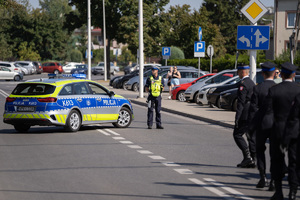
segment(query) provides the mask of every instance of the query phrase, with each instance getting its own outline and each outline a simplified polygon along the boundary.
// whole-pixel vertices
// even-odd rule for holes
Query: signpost
[[[210,73],[212,73],[212,57],[214,53],[214,49],[212,45],[209,45],[207,48],[207,54],[210,58]]]
[[[256,81],[256,50],[260,49],[261,44],[263,44],[268,41],[269,41],[269,38],[266,42],[266,37],[264,34],[261,38],[262,33],[260,32],[262,31],[256,32],[257,30],[255,32],[251,32],[251,34],[254,33],[254,35],[252,35],[252,38],[248,38],[245,36],[238,37],[238,46],[240,42],[244,43],[248,50],[249,46],[251,50],[249,51],[250,55],[250,77],[255,83]],[[251,22],[253,26],[257,26],[256,22],[265,14],[269,11],[268,10],[259,0],[250,0],[242,9],[241,11]],[[254,44],[250,41],[254,41],[255,39],[255,44],[253,45]],[[266,44],[269,45],[269,43]]]
[[[200,77],[200,57],[205,57],[205,41],[202,41],[202,29],[203,28],[199,27],[198,32],[199,43],[197,40],[194,44],[194,57],[198,57],[199,58],[198,63],[198,77]]]
[[[162,50],[162,55],[164,60],[165,58],[165,66],[167,66],[167,61],[171,55],[171,48],[169,47],[163,47]]]

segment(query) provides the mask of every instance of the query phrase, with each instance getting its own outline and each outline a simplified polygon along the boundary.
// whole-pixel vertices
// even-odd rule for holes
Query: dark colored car
[[[52,73],[56,74],[63,73],[63,69],[61,64],[57,62],[46,62],[42,64],[43,72]]]
[[[87,74],[88,72],[88,66],[85,64],[81,64],[83,65],[76,65],[76,68],[71,70],[71,74]]]
[[[209,90],[207,94],[207,98],[209,106],[210,105],[214,105],[218,107],[219,108],[221,107],[220,102],[220,93],[221,93],[228,90],[238,88],[240,81],[237,81],[239,82],[224,85],[220,86],[217,86],[210,89]],[[257,84],[258,84],[264,81],[261,71],[258,71],[257,73],[256,80]]]
[[[220,93],[220,107],[224,109],[229,110],[236,111],[237,109],[237,96],[238,88],[234,88],[234,89],[227,90]]]
[[[36,61],[34,61],[33,64],[36,68],[37,75],[38,74],[44,73],[43,72],[42,64],[40,62]]]
[[[135,71],[134,71],[130,73],[125,75],[118,78],[113,81],[112,86],[115,88],[122,88],[126,90],[126,87],[125,86],[129,79],[130,79],[135,76],[139,76],[139,71],[137,70]]]
[[[133,68],[138,64],[136,63],[132,63],[132,64],[127,66],[127,67],[124,68],[124,71],[125,75],[130,73],[134,71]]]

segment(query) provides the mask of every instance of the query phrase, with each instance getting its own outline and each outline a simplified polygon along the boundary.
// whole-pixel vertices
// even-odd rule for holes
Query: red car
[[[182,101],[186,101],[184,94],[185,90],[192,85],[199,81],[205,80],[206,79],[216,74],[214,73],[210,73],[212,74],[207,74],[203,76],[202,76],[195,80],[189,83],[182,84],[175,86],[172,90],[172,100],[178,100],[184,102]]]
[[[63,73],[63,69],[61,64],[57,62],[45,62],[44,64],[43,62],[42,69],[43,67],[43,72],[52,73],[56,74]]]

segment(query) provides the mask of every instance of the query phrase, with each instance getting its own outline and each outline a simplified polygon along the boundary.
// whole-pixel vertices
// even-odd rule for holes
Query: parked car
[[[209,105],[214,105],[220,108],[220,93],[222,93],[224,91],[232,89],[237,88],[239,87],[240,81],[237,82],[233,84],[227,84],[214,87],[211,87],[207,93],[207,100]],[[263,78],[261,69],[257,69],[256,82],[258,84],[263,82],[264,80]]]
[[[21,73],[15,72],[15,71],[10,69],[6,67],[1,67],[0,65],[0,79],[3,80],[8,80],[6,81],[10,80],[19,81],[23,79],[23,74]]]
[[[24,67],[21,65],[17,63],[12,62],[14,66],[20,68],[22,72],[23,76],[25,75],[29,75],[32,73],[30,72],[31,70],[25,67]]]
[[[83,63],[71,62],[69,63],[68,64],[63,66],[64,73],[71,73],[71,70],[76,68],[76,65],[79,65]]]
[[[126,67],[124,70],[125,74],[128,74],[134,71],[139,70],[139,64],[136,65],[132,67],[127,68],[129,67]],[[144,64],[144,71],[146,71],[152,68],[153,67],[159,67],[162,65],[160,64]]]
[[[38,74],[44,73],[43,72],[43,71],[41,63],[37,61],[34,61],[33,63],[36,68],[37,75]]]
[[[185,96],[184,98],[184,93],[187,88],[196,83],[200,81],[203,81],[212,76],[216,74],[214,73],[210,74],[207,74],[202,76],[195,80],[191,82],[178,85],[173,87],[172,90],[172,100],[178,100],[182,102],[186,101]]]
[[[220,107],[223,109],[235,111],[237,110],[237,96],[238,88],[232,88],[234,89],[227,90],[220,93]]]
[[[24,67],[28,69],[31,74],[37,73],[35,72],[37,71],[35,66],[33,62],[29,61],[17,61],[14,63],[16,63],[23,66]]]
[[[79,64],[81,65],[76,65],[76,68],[71,70],[71,72],[69,73],[74,74],[87,74],[88,72],[88,66],[85,64]]]
[[[139,71],[137,70],[135,71],[134,71],[130,73],[123,76],[119,76],[115,79],[113,80],[112,85],[115,88],[122,88],[126,90],[126,87],[125,86],[128,81],[132,78],[136,76],[139,76]]]
[[[0,67],[5,67],[11,70],[12,71],[19,73],[23,73],[21,67],[16,65],[15,64],[10,62],[6,62],[0,61]]]
[[[125,75],[128,74],[132,72],[131,69],[132,68],[136,66],[138,64],[136,63],[132,63],[132,64],[125,67],[124,70]]]
[[[196,101],[197,95],[199,90],[203,87],[209,84],[215,83],[219,83],[232,77],[238,74],[236,69],[233,70],[224,70],[221,72],[220,72],[215,75],[210,77],[204,81],[196,83],[197,84],[192,85],[188,88],[186,90],[184,94],[187,101],[197,102]],[[224,77],[224,74],[228,74],[226,75]]]
[[[42,64],[43,72],[52,73],[56,74],[63,73],[63,69],[61,64],[57,62],[46,62]]]
[[[99,74],[104,75],[104,62],[100,62],[97,66],[93,67],[92,68],[92,74],[96,75]],[[115,75],[115,73],[120,71],[120,68],[118,66],[114,66],[114,65],[111,61],[110,64],[110,73],[113,75]]]

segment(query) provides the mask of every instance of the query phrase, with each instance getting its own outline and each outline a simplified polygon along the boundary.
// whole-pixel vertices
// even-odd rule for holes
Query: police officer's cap
[[[248,66],[238,66],[237,69],[240,70],[250,69],[250,67]]]
[[[281,65],[282,68],[281,71],[282,72],[286,74],[290,74],[294,73],[297,69],[298,67],[289,62],[286,62],[282,64]]]
[[[153,68],[152,66],[152,70],[159,70],[158,67],[154,66]]]
[[[266,72],[269,71],[275,71],[276,66],[277,65],[271,62],[267,61],[268,62],[263,62],[265,63],[261,64],[262,71]]]

